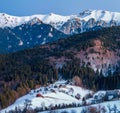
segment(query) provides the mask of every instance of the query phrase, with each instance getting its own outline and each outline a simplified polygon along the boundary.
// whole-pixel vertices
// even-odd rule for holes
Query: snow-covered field
[[[109,113],[108,105],[109,107],[110,105],[110,107],[112,111],[110,113],[114,113],[115,113],[114,111],[114,106],[115,104],[117,108],[116,112],[117,111],[116,113],[118,113],[120,113],[119,110],[120,112],[120,100],[115,101],[105,102],[104,103],[93,105],[91,107],[102,107],[100,108],[105,107],[106,111],[106,113]],[[86,106],[87,107],[82,107],[70,108],[57,110],[53,110],[56,111],[58,113],[80,113],[84,110],[88,108],[91,106]],[[48,111],[44,112],[46,111],[42,112],[39,113],[51,113]],[[102,111],[99,113],[104,113]],[[113,110],[112,110],[112,109],[113,109]]]

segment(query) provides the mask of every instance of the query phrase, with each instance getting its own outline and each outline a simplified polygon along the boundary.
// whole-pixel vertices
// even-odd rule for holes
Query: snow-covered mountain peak
[[[89,9],[85,10],[84,11],[79,13],[79,16],[82,17],[82,18],[91,14],[91,10],[87,10]]]
[[[57,27],[58,31],[60,27],[60,30],[66,34],[74,34],[84,32],[90,30],[94,30],[105,27],[117,26],[120,25],[120,13],[117,12],[113,12],[101,10],[86,10],[80,13],[76,16],[74,16],[71,18],[66,21],[68,22],[66,22],[60,26],[58,27],[55,26],[56,29]]]
[[[36,23],[39,24],[44,23],[37,17],[35,17],[28,22],[26,22],[32,25]]]
[[[0,13],[0,26],[1,28],[8,27],[15,27],[29,21],[31,18],[29,17],[22,17],[12,16],[4,13]]]
[[[25,16],[21,17],[13,16],[3,13],[0,13],[0,27],[4,28],[5,27],[15,27],[19,25],[23,24],[32,20],[36,18],[37,18],[43,22],[44,23],[51,24],[49,23],[53,23],[66,22],[69,18],[70,20],[70,16],[63,16],[52,13],[44,15],[39,15]]]
[[[97,21],[102,20],[106,22],[110,22],[111,20],[120,21],[120,13],[116,12],[113,12],[101,10],[86,10],[81,13],[80,14],[80,18],[86,21],[87,21],[91,18],[93,18]]]
[[[53,13],[43,15],[37,14],[39,15],[25,16],[21,17],[13,16],[3,13],[0,13],[0,26],[1,28],[8,27],[15,27],[28,22],[32,22],[34,23],[39,21],[40,22],[41,22],[52,25],[52,26],[58,30],[59,30],[67,34],[75,33],[79,33],[87,30],[84,29],[88,29],[96,26],[107,27],[116,25],[120,25],[120,13],[116,12],[113,12],[101,10],[86,10],[76,15],[64,16],[55,14]]]
[[[49,14],[44,16],[44,18],[42,20],[43,22],[48,23],[57,23],[63,21],[61,22],[66,22],[69,18],[70,20],[70,16],[63,16],[52,13]]]

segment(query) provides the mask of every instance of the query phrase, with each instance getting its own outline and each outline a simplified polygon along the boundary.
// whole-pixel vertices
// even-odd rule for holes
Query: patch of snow
[[[19,30],[22,30],[22,27],[19,27]]]
[[[52,27],[50,31],[51,31],[52,33],[53,29]]]
[[[38,38],[41,38],[43,36],[39,35],[38,34]]]
[[[31,42],[27,42],[28,46],[30,43]]]
[[[20,39],[19,46],[22,46],[23,45],[23,41],[21,40]]]
[[[12,45],[8,45],[8,49],[13,47],[12,46]]]
[[[53,37],[53,34],[51,32],[47,35],[50,37]]]

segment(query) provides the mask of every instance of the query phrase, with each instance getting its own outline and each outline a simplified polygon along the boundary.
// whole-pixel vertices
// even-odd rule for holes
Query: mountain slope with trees
[[[75,35],[68,38],[59,40],[49,44],[47,44],[30,49],[28,49],[14,53],[8,54],[0,55],[0,102],[1,109],[9,105],[14,102],[17,98],[25,94],[31,90],[29,89],[34,89],[38,86],[42,85],[46,85],[47,83],[51,83],[57,80],[58,80],[59,76],[61,76],[65,79],[71,79],[75,76],[77,76],[81,79],[83,86],[94,90],[107,89],[116,89],[120,88],[120,27],[112,27],[110,28],[106,28],[96,31],[87,32],[82,34]]]
[[[14,52],[21,50],[23,50],[27,48],[32,48],[32,47],[41,45],[49,42],[49,43],[59,39],[62,38],[64,38],[68,36],[63,33],[57,30],[50,25],[42,23],[39,19],[35,18],[34,19],[25,24],[23,24],[19,26],[17,26],[13,28],[8,27],[2,28],[0,28],[0,53],[2,54]]]

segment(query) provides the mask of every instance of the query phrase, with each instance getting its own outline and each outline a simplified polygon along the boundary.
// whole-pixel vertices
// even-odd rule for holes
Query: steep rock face
[[[66,34],[77,34],[83,32],[89,31],[90,30],[94,30],[105,27],[110,27],[120,25],[120,13],[114,12],[105,11],[99,10],[86,10],[82,12],[78,15],[71,16],[70,19],[69,19],[63,24],[57,28],[56,26],[54,27],[65,33]]]
[[[99,20],[97,21],[93,18],[89,19],[88,21],[82,20],[79,19],[79,18],[76,18],[68,20],[66,23],[64,23],[60,29],[60,31],[61,31],[66,34],[77,34],[88,31],[92,30],[96,30],[101,28],[108,27],[117,26],[117,22],[113,20],[111,20],[108,24],[107,22],[103,20]]]
[[[75,34],[83,32],[82,31],[83,26],[81,25],[83,24],[81,20],[78,18],[74,18],[69,20],[61,26],[60,31],[61,31],[66,34]]]

